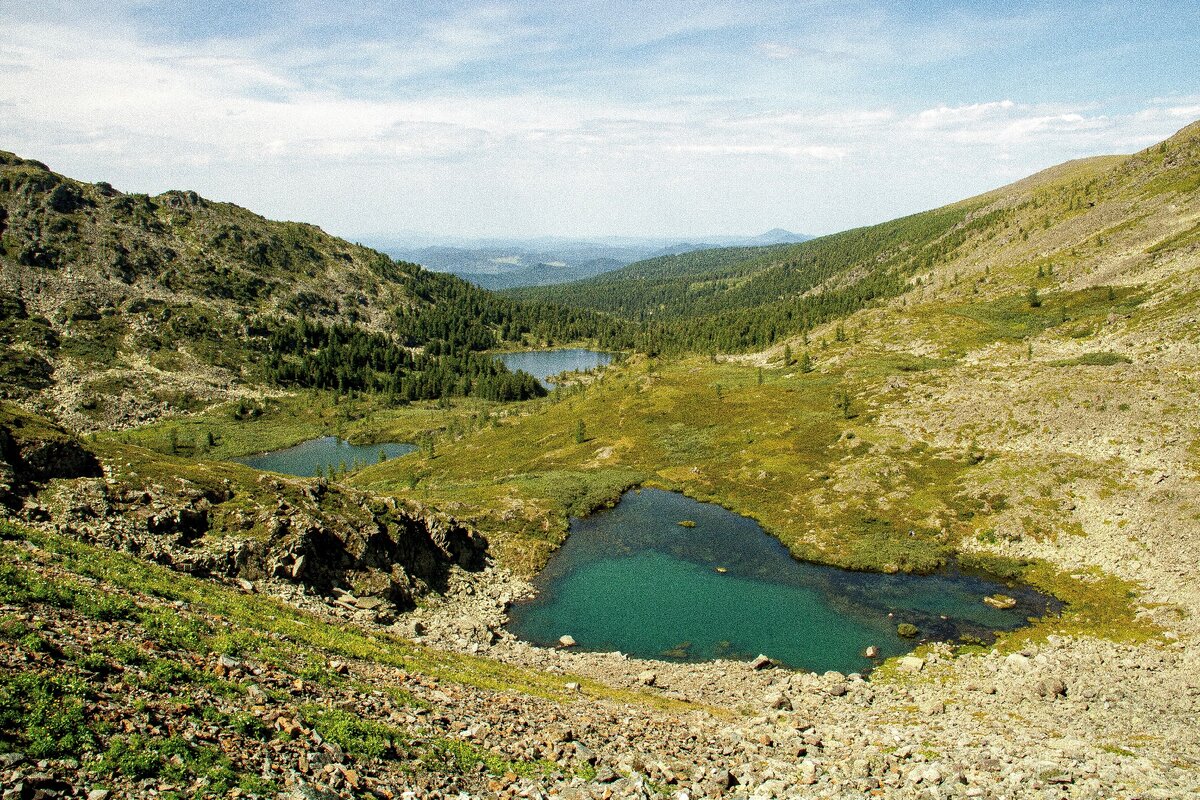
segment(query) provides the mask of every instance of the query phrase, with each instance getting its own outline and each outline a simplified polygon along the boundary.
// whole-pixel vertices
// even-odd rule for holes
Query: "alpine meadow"
[[[1181,798],[1200,794],[1200,125],[1194,59],[1199,17],[1188,2],[1096,9],[1074,4],[1001,10],[940,2],[920,11],[890,3],[799,9],[762,2],[687,8],[620,3],[587,7],[379,4],[334,17],[316,3],[199,10],[121,3],[85,21],[77,10],[17,5],[0,67],[15,83],[1,89],[0,280],[0,791],[9,798],[876,798]]]

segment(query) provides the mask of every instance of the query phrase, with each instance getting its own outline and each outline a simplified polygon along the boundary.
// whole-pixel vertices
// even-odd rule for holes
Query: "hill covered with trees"
[[[1114,205],[1134,199],[1159,203],[1195,180],[1197,131],[1194,124],[1163,143],[1130,157],[1098,157],[1062,165],[1003,188],[941,208],[792,245],[708,250],[651,259],[584,281],[554,286],[528,287],[504,293],[508,297],[601,312],[644,325],[642,344],[649,352],[745,352],[760,349],[926,284],[937,271],[1004,252],[1020,252],[1033,236],[1082,219],[1096,222],[1115,212]],[[1045,251],[1029,257],[1029,284],[1045,280],[1083,258],[1083,250],[1103,245],[1103,233],[1090,242],[1055,242]]]
[[[235,394],[245,386],[295,386],[380,392],[397,401],[469,394],[494,399],[521,399],[545,393],[530,376],[515,376],[481,352],[503,346],[594,340],[612,349],[632,345],[632,325],[594,313],[497,297],[453,276],[434,273],[329,235],[312,225],[270,221],[239,207],[207,200],[189,191],[170,191],[156,197],[122,193],[106,183],[86,184],[55,173],[39,162],[0,152],[0,368],[9,397],[40,396],[44,405],[84,428],[154,415],[164,410],[193,408]]]

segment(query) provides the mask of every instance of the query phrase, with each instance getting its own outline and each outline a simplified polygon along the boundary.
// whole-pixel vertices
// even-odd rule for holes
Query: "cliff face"
[[[0,499],[12,517],[83,540],[123,550],[197,576],[280,582],[327,596],[339,591],[377,618],[411,606],[426,593],[443,590],[451,566],[480,570],[487,560],[487,539],[450,518],[318,480],[290,480],[228,464],[192,464],[134,448],[110,448],[97,455],[59,427],[13,409],[0,420]]]

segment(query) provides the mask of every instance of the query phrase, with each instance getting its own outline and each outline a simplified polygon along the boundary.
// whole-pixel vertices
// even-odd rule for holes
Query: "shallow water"
[[[387,460],[404,455],[417,449],[415,445],[404,443],[387,443],[371,445],[354,445],[335,436],[327,436],[304,442],[293,447],[232,460],[257,469],[304,477],[311,477],[327,473],[330,466],[339,472],[343,463],[348,470],[381,462],[381,452]]]
[[[580,348],[517,352],[501,354],[497,356],[511,372],[522,370],[534,376],[547,389],[553,388],[553,383],[547,379],[566,371],[577,371],[594,369],[605,366],[612,362],[612,354]]]
[[[616,507],[573,522],[570,536],[535,580],[538,596],[511,607],[509,629],[519,637],[537,644],[552,645],[568,633],[585,650],[623,652],[640,657],[693,661],[727,658],[750,659],[761,652],[795,669],[865,671],[874,663],[861,654],[870,644],[879,648],[882,658],[907,652],[915,643],[896,634],[897,623],[912,622],[925,638],[950,639],[968,634],[987,639],[996,631],[1014,629],[1058,606],[1036,591],[953,570],[926,576],[853,572],[798,562],[754,521],[674,493],[647,489],[627,493]],[[982,603],[983,596],[1000,592],[1019,600],[1015,609],[997,610]],[[692,520],[694,528],[678,524]]]

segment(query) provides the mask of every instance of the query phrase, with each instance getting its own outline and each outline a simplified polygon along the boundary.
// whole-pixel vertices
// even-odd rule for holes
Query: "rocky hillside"
[[[210,201],[188,191],[170,191],[156,197],[122,193],[106,183],[86,184],[55,173],[40,163],[0,151],[0,394],[56,417],[78,431],[123,427],[276,388],[298,386],[347,391],[386,392],[392,402],[472,393],[495,399],[522,399],[537,393],[533,380],[515,381],[491,360],[470,355],[506,343],[576,340],[614,335],[621,327],[592,315],[502,300],[453,276],[437,274],[326,234],[312,225],[267,220],[235,205]]]
[[[190,191],[170,191],[156,197],[122,193],[106,183],[86,184],[55,173],[39,162],[0,152],[0,221],[5,291],[25,299],[27,313],[49,319],[95,320],[131,303],[167,306],[193,304],[250,314],[264,311],[299,312],[382,328],[397,304],[417,302],[411,284],[416,267],[396,263],[382,254],[332,237],[313,225],[270,221],[235,205],[209,201]]]
[[[1200,792],[1200,593],[1196,583],[1200,427],[1195,412],[1200,375],[1200,126],[1194,126],[1140,154],[1070,163],[959,205],[852,235],[853,249],[811,244],[812,262],[771,265],[769,283],[748,272],[689,282],[689,291],[746,308],[772,288],[809,286],[777,304],[713,314],[691,333],[737,338],[794,300],[824,311],[751,353],[632,359],[555,397],[504,409],[396,408],[361,422],[386,439],[436,427],[420,452],[339,479],[287,479],[208,459],[205,447],[177,448],[178,421],[123,436],[86,437],[13,405],[0,409],[0,783],[11,797],[579,797],[1176,798]],[[823,562],[886,570],[930,568],[953,557],[1038,586],[1066,602],[1064,610],[991,644],[930,641],[864,675],[794,673],[760,662],[687,665],[525,645],[504,631],[505,610],[565,533],[566,517],[633,483],[671,488],[752,515],[796,553]],[[33,264],[12,235],[14,219],[87,219],[86,186],[77,193],[6,217],[4,284],[6,368],[44,396],[62,396],[70,369],[88,380],[114,376],[81,349],[79,334],[150,312],[121,310],[66,320],[33,289],[65,293],[71,261]],[[230,415],[228,409],[190,415],[188,441],[254,442],[279,427],[278,415]],[[179,288],[187,303],[238,313],[240,300],[207,297],[198,283]],[[125,371],[136,365],[136,325],[114,338]],[[282,277],[253,307],[288,315]],[[290,408],[309,427],[325,424],[300,398]],[[89,273],[100,288],[131,284]],[[875,273],[878,293],[854,295]],[[160,453],[134,443],[167,442]]]
[[[230,463],[195,464],[132,447],[85,445],[61,427],[0,403],[0,501],[8,515],[44,529],[139,556],[190,575],[249,583],[274,578],[298,597],[312,593],[331,598],[344,596],[342,603],[353,610],[371,611],[370,619],[388,621],[432,591],[445,591],[451,566],[476,571],[485,566],[487,539],[448,518],[324,481],[295,481],[263,474]]]
[[[172,191],[155,197],[122,193],[106,183],[86,184],[52,172],[42,163],[0,152],[0,302],[4,307],[0,358],[10,395],[19,395],[18,388],[53,391],[47,407],[65,411],[85,426],[89,415],[101,422],[112,416],[95,407],[98,397],[121,396],[131,416],[175,403],[185,406],[229,394],[238,382],[255,379],[244,345],[247,319],[260,314],[301,315],[385,329],[395,307],[421,303],[412,287],[419,269],[332,237],[312,225],[272,222],[234,205],[208,201],[192,192]]]

